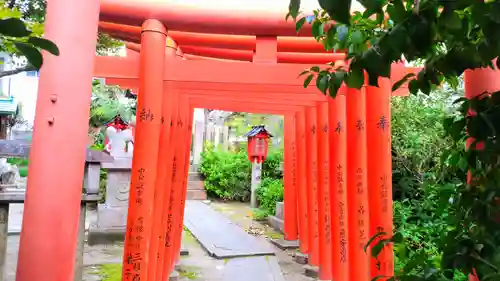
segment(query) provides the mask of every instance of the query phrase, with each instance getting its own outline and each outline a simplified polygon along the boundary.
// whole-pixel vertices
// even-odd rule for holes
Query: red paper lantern
[[[274,137],[267,131],[263,125],[258,126],[254,126],[251,131],[244,135],[248,138],[248,157],[251,162],[255,161],[259,163],[263,162],[266,158],[268,153],[269,138]]]

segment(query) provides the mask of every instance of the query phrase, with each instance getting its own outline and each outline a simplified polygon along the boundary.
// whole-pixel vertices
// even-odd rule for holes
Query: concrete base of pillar
[[[314,266],[309,265],[305,265],[304,268],[304,272],[306,276],[313,278],[318,278],[319,272],[319,268]]]
[[[296,252],[294,255],[294,261],[298,263],[304,265],[308,264],[308,255],[300,252]]]
[[[295,249],[299,248],[299,242],[298,240],[294,240],[276,239],[271,239],[270,242],[280,249],[282,250],[286,250]]]

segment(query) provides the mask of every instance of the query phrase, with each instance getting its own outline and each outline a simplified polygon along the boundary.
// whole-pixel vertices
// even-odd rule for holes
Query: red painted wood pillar
[[[175,128],[175,134],[172,135],[173,147],[172,176],[172,187],[171,198],[172,202],[171,219],[169,227],[170,234],[169,257],[169,264],[164,265],[169,267],[169,273],[172,271],[177,257],[176,244],[178,239],[177,235],[178,233],[177,228],[180,217],[180,208],[182,200],[182,187],[184,163],[184,140],[183,129],[185,125],[184,119],[184,108],[182,96],[179,92],[177,98],[177,102],[176,106],[177,110],[177,114],[175,119],[173,119],[173,125]]]
[[[159,151],[158,171],[157,180],[157,186],[163,187],[163,198],[161,204],[161,214],[157,215],[161,217],[161,233],[159,233],[158,258],[155,271],[155,280],[163,280],[164,272],[164,264],[166,257],[166,232],[168,224],[168,218],[170,206],[171,185],[172,165],[173,154],[172,151],[172,140],[171,140],[173,132],[171,124],[172,120],[174,97],[175,99],[175,88],[170,83],[166,82],[164,84],[164,101],[162,107],[162,129],[160,139],[160,144],[165,145]]]
[[[346,98],[347,112],[347,141],[348,145],[347,150],[347,160],[348,214],[349,236],[350,280],[362,281],[366,281],[370,280],[370,274],[369,257],[364,248],[369,239],[369,221],[367,189],[367,176],[366,172],[367,168],[366,125],[366,110],[365,89],[362,90],[348,89]]]
[[[308,107],[305,112],[306,130],[306,141],[307,149],[306,153],[307,177],[308,211],[309,239],[309,263],[314,266],[319,266],[319,245],[318,222],[318,204],[317,174],[317,156],[316,111],[316,107]]]
[[[329,132],[331,168],[330,168],[331,196],[332,242],[332,279],[338,281],[349,281],[348,228],[348,212],[347,189],[347,149],[346,116],[345,88],[343,88],[336,98],[329,100],[329,116],[330,128]]]
[[[179,142],[179,132],[180,132],[178,124],[179,108],[179,94],[177,90],[173,92],[172,101],[172,105],[170,128],[171,126],[170,142],[171,146],[169,152],[170,161],[166,175],[167,179],[171,184],[169,200],[166,204],[168,208],[164,210],[166,217],[165,242],[163,269],[162,277],[164,281],[170,275],[172,262],[175,258],[173,249],[175,236],[174,235],[174,219],[175,203],[181,194],[174,184],[176,176],[178,178],[178,156],[176,152],[181,144]]]
[[[331,245],[331,225],[330,194],[330,182],[329,177],[330,173],[329,148],[329,109],[328,102],[319,102],[317,106],[317,119],[318,165],[318,211],[319,215],[318,219],[319,225],[319,241],[320,257],[319,280],[331,280],[332,276]]]
[[[294,161],[293,157],[295,144],[295,124],[294,115],[288,113],[284,118],[284,185],[284,236],[285,240],[298,240],[297,211],[297,200],[294,173]]]
[[[29,167],[29,176],[23,219],[23,226],[21,234],[16,280],[21,281],[38,280],[42,281],[65,280],[72,280],[74,273],[75,259],[85,157],[85,149],[87,145],[87,133],[93,72],[93,66],[99,10],[99,1],[95,0],[84,1],[72,0],[52,0],[48,3],[44,37],[56,43],[60,51],[60,56],[56,57],[44,52],[44,64],[41,70]],[[68,26],[78,26],[78,32],[68,32]]]
[[[174,252],[176,259],[175,261],[178,262],[180,257],[180,252],[182,243],[183,223],[187,190],[188,179],[190,163],[190,150],[192,139],[193,108],[189,105],[186,97],[183,97],[182,101],[183,115],[182,113],[184,125],[182,134],[183,134],[184,141],[183,156],[182,176],[180,184],[181,184],[181,201],[179,207],[179,212],[180,216],[177,222],[177,226],[176,231],[177,231],[175,243]]]
[[[305,113],[304,111],[299,111],[296,115],[296,132],[297,154],[297,195],[298,205],[299,227],[299,234],[300,250],[303,254],[307,254],[309,251],[309,244],[308,221],[307,196],[306,163],[306,136]]]
[[[151,243],[149,255],[149,280],[160,280],[161,276],[156,276],[158,267],[160,269],[163,263],[164,243],[164,230],[165,228],[163,216],[163,208],[165,200],[165,194],[170,193],[170,182],[166,181],[165,173],[168,161],[167,156],[170,149],[170,126],[164,122],[166,118],[169,122],[171,113],[170,100],[168,97],[171,93],[166,90],[172,90],[167,88],[162,81],[163,91],[162,111],[160,116],[161,132],[160,130],[157,167],[157,178],[155,186],[153,213],[153,223],[151,237]],[[165,50],[165,58],[166,62],[176,59],[176,53],[177,49],[175,44],[171,38],[167,39],[167,47]]]
[[[392,158],[391,135],[390,123],[391,119],[391,83],[389,79],[379,79],[379,87],[366,86],[366,116],[367,144],[367,163],[368,167],[367,172],[370,215],[370,238],[380,232],[384,232],[388,234],[382,238],[388,238],[392,236],[393,221],[392,200]],[[393,276],[394,272],[394,256],[392,244],[385,246],[377,259],[371,257],[371,277],[372,279],[378,276]]]
[[[498,70],[494,70],[487,68],[481,68],[483,69],[469,70],[465,71],[464,76],[465,97],[471,99],[476,97],[481,94],[485,92],[494,92],[500,90],[500,81],[499,79],[500,73]],[[468,138],[466,144],[468,148],[472,144],[474,140],[472,138]],[[470,275],[469,278],[470,281],[480,281],[475,275]]]
[[[139,92],[138,96],[136,129],[134,153],[132,162],[131,183],[127,224],[125,242],[123,269],[123,280],[134,280],[138,278],[142,280],[148,280],[150,247],[153,223],[153,210],[157,171],[159,142],[160,138],[163,93],[163,73],[165,62],[166,29],[158,20],[146,20],[142,26],[139,77]]]

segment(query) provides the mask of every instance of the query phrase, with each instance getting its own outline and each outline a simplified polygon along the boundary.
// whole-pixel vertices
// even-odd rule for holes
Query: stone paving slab
[[[223,272],[223,281],[232,281],[236,280],[241,281],[286,281],[282,273],[276,257],[274,256],[256,256],[252,257],[236,258],[227,261]]]
[[[187,200],[186,202],[184,224],[207,252],[213,257],[220,259],[266,255],[275,255],[274,251],[269,244],[260,240],[255,237],[250,235],[226,217],[200,201]]]

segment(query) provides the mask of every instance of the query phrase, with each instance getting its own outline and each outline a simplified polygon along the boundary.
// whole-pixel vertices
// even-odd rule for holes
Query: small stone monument
[[[0,190],[2,190],[6,188],[14,188],[18,187],[17,182],[20,178],[19,170],[18,169],[16,165],[11,165],[13,164],[8,163],[6,158],[0,158]]]
[[[126,122],[118,115],[114,119],[107,123],[106,134],[107,141],[105,145],[105,150],[114,158],[113,162],[102,164],[102,168],[107,170],[107,178],[105,202],[97,206],[97,221],[89,230],[89,244],[105,243],[115,240],[122,240],[124,236],[127,219],[128,204],[133,150],[133,125]]]
[[[105,150],[110,153],[110,155],[115,158],[132,157],[133,153],[133,134],[131,126],[126,122],[122,119],[120,115],[117,115],[114,119],[106,124],[106,136],[107,142],[105,146]]]

